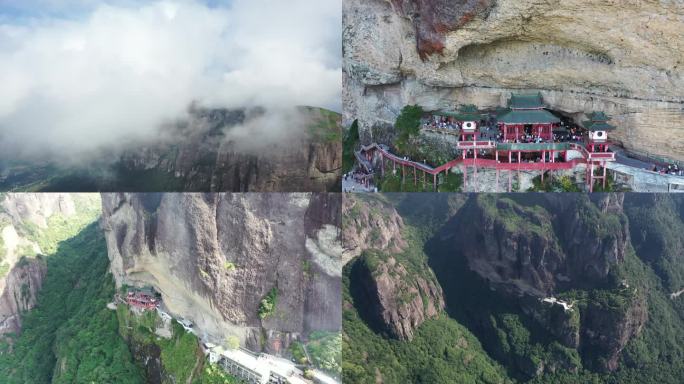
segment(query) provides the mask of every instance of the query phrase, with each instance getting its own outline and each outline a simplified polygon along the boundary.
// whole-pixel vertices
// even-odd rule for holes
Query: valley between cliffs
[[[248,348],[257,356],[262,352],[334,375],[340,376],[341,286],[342,255],[341,232],[341,195],[323,193],[257,194],[225,193],[180,193],[28,194],[0,194],[0,366],[0,374],[8,383],[109,382],[117,378],[126,383],[192,383],[237,382],[233,376],[206,357],[205,342],[229,349]],[[143,311],[122,299],[130,289],[156,290],[163,302],[159,310]]]
[[[672,195],[643,194],[406,194],[347,194],[343,203],[344,243],[347,262],[344,269],[343,360],[346,365],[343,380],[350,383],[377,382],[578,383],[676,383],[681,379],[684,333],[684,323],[681,318],[684,305],[677,294],[683,283],[681,252],[684,239],[684,200]]]

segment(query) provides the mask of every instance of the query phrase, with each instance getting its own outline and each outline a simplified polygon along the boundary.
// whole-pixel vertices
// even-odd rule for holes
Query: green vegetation
[[[143,192],[148,191],[152,192],[165,191],[187,191],[185,179],[176,176],[171,172],[156,168],[148,169],[132,169],[127,165],[120,163],[115,166],[114,172],[116,176],[104,186],[100,186],[100,189],[109,190],[118,190]],[[197,186],[199,190],[203,186]]]
[[[313,380],[315,376],[314,371],[309,369],[305,369],[303,374],[304,378],[311,380]]]
[[[459,192],[462,190],[463,182],[463,174],[449,172],[445,175],[440,173],[439,177],[438,190],[441,192]]]
[[[501,197],[495,194],[482,194],[477,196],[477,204],[482,207],[488,216],[504,224],[506,230],[515,233],[533,233],[543,237],[556,238],[553,234],[553,229],[551,221],[551,216],[543,207],[536,205],[522,205],[507,197]]]
[[[630,192],[631,189],[619,186],[615,181],[613,171],[609,170],[606,170],[606,183],[604,188],[602,180],[596,180],[593,188],[593,192]],[[597,176],[602,176],[602,171],[599,169],[594,171]]]
[[[225,267],[226,271],[232,271],[236,268],[234,263],[226,261],[224,264],[224,269]]]
[[[541,176],[537,176],[533,178],[533,186],[527,192],[582,192],[582,190],[578,184],[569,176],[565,175],[557,176],[546,173],[543,183],[541,180]]]
[[[240,345],[240,341],[238,337],[233,335],[231,335],[226,338],[226,341],[228,348],[233,349],[238,349]]]
[[[312,272],[312,268],[311,263],[309,260],[302,260],[302,270],[305,275],[306,276],[310,276]]]
[[[221,368],[219,366],[207,363],[201,373],[200,377],[193,381],[193,384],[238,384],[243,382],[228,374]]]
[[[423,114],[423,108],[417,105],[406,105],[401,111],[395,122],[395,128],[398,134],[398,137],[394,143],[399,152],[404,154],[408,152],[409,141],[413,137],[418,135],[420,130],[420,120]]]
[[[219,367],[211,365],[206,361],[200,350],[199,341],[196,336],[188,332],[174,319],[171,323],[171,338],[160,337],[155,333],[157,328],[164,326],[162,319],[153,311],[146,311],[138,315],[125,306],[120,306],[116,309],[119,326],[119,333],[128,340],[132,350],[137,351],[137,364],[142,367],[145,363],[148,351],[158,351],[162,369],[162,381],[166,383],[183,383],[190,382],[194,384],[215,383],[238,383],[239,381],[222,371]],[[229,337],[227,341],[230,345],[233,340]]]
[[[386,173],[384,178],[380,179],[377,185],[379,185],[379,191],[386,192],[428,192],[435,191],[431,180],[424,184],[422,180],[414,184],[413,177],[412,175],[406,176],[406,180],[402,183],[402,178],[399,170],[395,176],[390,173]]]
[[[664,285],[668,292],[674,292],[684,288],[684,202],[670,195],[626,194],[625,199],[626,213],[629,218],[629,227],[632,237],[632,242],[639,257],[647,263],[663,281]]]
[[[198,351],[198,339],[192,334],[184,331],[181,325],[174,321],[173,324],[173,337],[169,339],[160,338],[157,343],[161,348],[161,359],[165,373],[171,377],[175,378],[175,382],[186,382],[189,377],[194,373],[194,368],[197,364],[197,359],[203,359]]]
[[[268,293],[261,301],[258,310],[258,315],[261,319],[265,319],[271,316],[275,313],[277,301],[277,288],[273,287]]]
[[[636,252],[627,241],[624,259],[610,263],[610,272],[606,278],[571,282],[572,289],[558,292],[555,297],[575,304],[572,311],[549,305],[536,306],[525,299],[515,300],[492,289],[490,285],[471,271],[465,259],[448,235],[469,219],[472,206],[438,195],[415,198],[410,194],[385,195],[385,201],[393,203],[408,226],[406,238],[413,253],[391,255],[409,271],[408,276],[435,271],[439,283],[444,291],[448,314],[424,323],[418,328],[412,341],[404,342],[388,338],[376,332],[354,305],[352,268],[362,263],[372,271],[390,256],[381,252],[367,251],[344,270],[343,355],[343,379],[349,383],[371,383],[381,380],[386,383],[424,383],[488,382],[476,374],[486,371],[494,375],[493,382],[550,383],[641,384],[680,383],[684,370],[684,296],[670,299],[669,294],[684,287],[684,200],[670,195],[627,195],[624,202],[627,215],[597,206],[594,199],[584,195],[567,195],[576,202],[573,220],[581,222],[582,238],[623,241],[627,227]],[[486,219],[500,220],[508,230],[553,238],[559,252],[568,252],[567,235],[555,216],[562,210],[555,201],[538,200],[531,195],[504,197],[481,195],[470,201],[485,209]],[[586,332],[598,332],[609,338],[619,336],[611,333],[639,315],[640,308],[648,308],[648,318],[640,334],[627,343],[618,362],[620,368],[614,372],[603,372],[601,367],[607,363],[605,345],[587,341]],[[473,366],[453,358],[461,351],[450,349],[464,343],[454,342],[461,334],[470,346],[475,345],[484,365],[470,372]],[[567,347],[563,338],[554,335],[560,329],[563,335],[580,334],[583,340],[578,348]]]
[[[8,264],[0,262],[0,278],[4,277],[5,275],[9,273],[9,269],[10,269]]]
[[[304,109],[313,114],[313,121],[308,126],[309,133],[314,140],[319,142],[332,143],[340,142],[342,139],[342,130],[340,124],[341,115],[339,113],[321,108],[308,107],[304,107]]]
[[[4,239],[2,235],[2,232],[5,226],[0,223],[0,263],[3,261],[7,254],[7,251],[5,247]]]
[[[60,243],[54,254],[47,258],[48,272],[38,297],[38,305],[23,316],[23,332],[13,340],[12,353],[0,354],[0,375],[8,384],[21,383],[142,383],[143,379],[125,343],[118,334],[118,323],[114,312],[106,308],[114,293],[114,284],[107,272],[108,262],[104,240],[97,224],[91,224],[76,236]],[[6,344],[0,351],[9,349]]]
[[[342,173],[347,173],[352,170],[353,166],[355,162],[355,157],[354,152],[357,148],[359,141],[358,120],[354,120],[348,131],[345,134],[343,141]]]
[[[354,309],[345,309],[343,317],[343,359],[342,366],[344,383],[374,383],[378,377],[386,383],[509,383],[502,368],[487,356],[477,339],[465,328],[452,319],[444,316],[426,322],[419,327],[412,342],[404,342],[386,339],[372,331],[359,317]],[[350,298],[345,293],[346,301]]]
[[[289,351],[295,361],[299,364],[306,364],[310,363],[307,358],[306,355],[303,344],[297,341],[295,341],[290,344]]]
[[[343,275],[344,303],[342,349],[342,375],[344,383],[371,383],[381,379],[385,383],[503,383],[509,382],[503,369],[486,354],[473,334],[455,320],[443,315],[436,319],[428,320],[418,328],[412,341],[404,342],[386,338],[372,330],[358,314],[350,289],[353,284],[350,273],[354,263],[365,263],[367,268],[373,273],[381,262],[387,261],[390,256],[402,264],[408,273],[401,279],[413,279],[420,277],[432,282],[436,278],[426,263],[427,257],[423,251],[424,231],[408,226],[402,235],[409,245],[403,253],[390,255],[375,251],[367,251],[356,261],[346,266]],[[407,301],[414,297],[406,297],[410,292],[399,293],[400,300]],[[456,205],[452,208],[457,210],[457,202],[450,202],[445,196],[444,203]],[[417,224],[422,221],[418,216],[414,216],[411,222]],[[434,228],[428,219],[426,228]],[[404,195],[410,200],[412,195]]]
[[[377,176],[375,184],[379,186],[379,191],[384,192],[434,192],[433,176],[429,174],[424,174],[418,170],[414,180],[413,169],[408,167],[405,172],[405,178],[402,182],[401,168],[397,168],[396,174],[393,174],[391,162],[385,162],[386,171],[384,177]],[[454,173],[450,172],[446,174],[440,173],[437,178],[438,192],[457,192],[461,191],[463,184],[463,175],[460,173]]]
[[[309,340],[306,346],[313,363],[316,367],[329,372],[335,375],[341,375],[342,349],[342,334],[338,332],[332,332],[314,331],[309,336]]]
[[[29,221],[25,221],[17,230],[30,241],[34,241],[39,246],[42,253],[48,255],[54,253],[61,241],[68,239],[76,234],[99,217],[101,209],[100,194],[81,194],[72,196],[75,206],[75,211],[73,215],[66,216],[59,213],[54,214],[47,219],[47,228],[41,228]],[[30,247],[21,251],[28,256],[36,254]]]

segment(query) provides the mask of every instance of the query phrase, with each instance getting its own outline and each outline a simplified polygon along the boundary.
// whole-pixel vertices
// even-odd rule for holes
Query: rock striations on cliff
[[[165,307],[175,316],[192,321],[200,334],[221,342],[229,336],[239,337],[243,344],[255,349],[277,353],[288,345],[293,336],[305,335],[314,330],[339,331],[341,326],[341,307],[339,294],[341,283],[341,254],[339,214],[333,212],[340,204],[340,196],[331,194],[127,194],[103,194],[103,225],[113,274],[117,285],[151,286],[161,293]],[[259,304],[273,289],[276,293],[275,310],[266,316],[259,316]]]
[[[445,307],[442,290],[430,268],[422,262],[418,268],[415,261],[408,258],[405,252],[411,252],[409,242],[404,236],[404,224],[402,219],[392,206],[380,198],[361,196],[347,194],[344,198],[343,207],[343,237],[348,259],[360,256],[351,263],[350,277],[353,281],[352,294],[361,314],[377,329],[388,334],[392,337],[404,340],[412,339],[416,328],[428,319],[436,317]]]
[[[143,146],[124,152],[118,165],[119,179],[105,189],[113,191],[121,190],[118,184],[125,183],[123,190],[165,191],[169,190],[192,191],[227,191],[292,192],[305,191],[316,192],[333,191],[338,186],[341,175],[341,128],[339,124],[339,114],[319,108],[299,108],[295,110],[276,114],[260,110],[228,109],[206,109],[198,107],[191,109],[187,121],[183,121],[159,134],[164,139],[157,143]],[[155,172],[161,180],[157,186],[130,178],[143,177],[145,172]]]
[[[629,149],[656,154],[682,160],[684,155],[683,125],[684,52],[680,36],[684,35],[684,9],[677,1],[643,2],[566,1],[526,2],[511,0],[348,0],[343,5],[343,98],[346,124],[358,118],[362,141],[374,141],[374,133],[393,123],[400,109],[406,104],[419,104],[427,109],[454,108],[459,104],[475,104],[483,108],[503,106],[511,93],[523,90],[541,91],[549,107],[579,121],[589,112],[599,110],[613,116],[617,128],[611,138]]]
[[[600,194],[590,197],[578,195],[572,198],[550,195],[542,197],[480,195],[472,197],[458,216],[458,222],[469,222],[467,226],[460,227],[452,247],[466,259],[468,267],[501,296],[513,300],[544,329],[566,347],[580,349],[593,357],[584,363],[593,369],[613,371],[617,369],[621,353],[629,341],[639,335],[648,318],[648,307],[642,281],[629,281],[625,269],[627,254],[631,249],[629,225],[623,209],[624,196],[620,194]],[[586,292],[586,296],[568,298],[564,295],[569,291]],[[531,370],[539,369],[543,371],[543,364]]]

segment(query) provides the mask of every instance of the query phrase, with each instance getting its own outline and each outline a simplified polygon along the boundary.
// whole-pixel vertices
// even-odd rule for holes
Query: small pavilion
[[[608,136],[607,132],[615,129],[615,126],[608,124],[608,120],[612,119],[603,112],[593,112],[588,115],[589,120],[583,122],[583,126],[588,130],[587,141],[587,150],[590,152],[608,152]]]
[[[461,140],[463,141],[476,140],[477,130],[479,123],[483,116],[475,105],[470,104],[468,105],[462,105],[459,109],[458,113],[455,115],[455,119],[461,123]]]
[[[483,117],[483,113],[479,111],[475,105],[470,104],[468,105],[461,105],[457,111],[439,111],[432,114],[451,124],[458,124],[460,127],[460,137],[461,141],[468,141],[472,140],[475,141],[477,136],[477,130],[480,122]]]
[[[553,127],[560,123],[560,119],[545,109],[540,92],[535,94],[512,94],[508,104],[509,110],[501,114],[498,120],[499,127],[503,134],[504,140],[514,140],[519,139],[526,134],[532,135],[540,137],[544,140],[553,140]]]

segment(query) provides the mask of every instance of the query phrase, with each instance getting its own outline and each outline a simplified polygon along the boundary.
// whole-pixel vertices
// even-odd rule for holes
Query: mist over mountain
[[[115,161],[119,154],[143,144],[155,144],[175,139],[168,127],[193,118],[193,106],[209,109],[243,109],[264,108],[265,114],[242,128],[234,124],[231,135],[237,149],[252,149],[259,144],[268,145],[287,136],[296,136],[301,127],[293,110],[297,105],[311,105],[340,111],[340,2],[336,0],[310,1],[238,0],[219,5],[215,2],[181,0],[177,1],[86,1],[25,3],[12,1],[0,5],[0,132],[0,152],[4,158],[58,163],[62,167]]]

